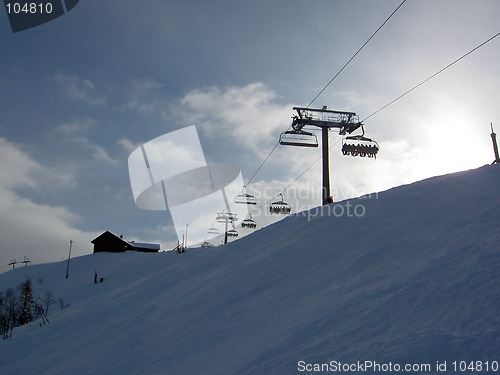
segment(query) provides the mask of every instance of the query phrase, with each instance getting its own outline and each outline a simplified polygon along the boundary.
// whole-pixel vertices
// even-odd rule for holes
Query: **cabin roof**
[[[105,238],[114,237],[125,245],[129,245],[127,247],[139,248],[146,249],[156,250],[160,250],[160,245],[158,244],[148,243],[129,241],[124,240],[124,239],[117,235],[108,231],[106,231],[91,241],[92,244],[94,244],[100,240]]]

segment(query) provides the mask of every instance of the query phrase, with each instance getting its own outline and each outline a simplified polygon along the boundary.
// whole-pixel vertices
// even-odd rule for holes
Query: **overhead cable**
[[[334,76],[325,86],[313,99],[307,106],[306,108],[309,108],[313,103],[329,86],[337,77],[348,65],[358,54],[370,41],[382,28],[390,19],[400,8],[406,1],[407,0],[403,0],[402,2],[389,16],[379,27],[368,39],[357,51],[347,62]]]
[[[344,65],[325,86],[313,99],[306,107],[307,109],[330,85],[340,74],[351,62],[359,53],[371,40],[382,28],[389,20],[401,7],[407,0],[403,0],[401,3],[377,29],[368,39],[357,51]],[[260,171],[271,155],[275,150],[279,144],[279,141],[278,141],[248,181],[247,184],[248,186],[259,171]],[[291,125],[286,129],[289,130]]]
[[[469,55],[492,40],[500,35],[500,33],[498,33],[493,36],[457,59],[443,68],[426,79],[406,92],[390,102],[381,108],[365,118],[360,122],[362,122],[378,113],[417,88],[421,86],[442,72],[461,60]],[[282,193],[292,186],[297,180],[301,177],[321,159],[321,155],[309,166],[290,184],[282,191]],[[329,150],[339,142],[343,138],[339,138],[333,145],[329,147]]]
[[[500,35],[500,32],[499,32],[471,50],[454,61],[438,71],[429,77],[413,87],[405,92],[382,107],[368,116],[364,118],[361,122],[363,122],[386,108],[397,101],[410,93],[430,80],[460,61],[480,48]]]

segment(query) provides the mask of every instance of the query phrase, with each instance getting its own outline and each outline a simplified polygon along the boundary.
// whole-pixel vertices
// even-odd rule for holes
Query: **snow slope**
[[[39,295],[47,288],[71,306],[63,310],[54,304],[49,312],[50,324],[42,327],[36,322],[15,329],[12,338],[0,342],[0,374],[263,374],[276,375],[299,374],[298,361],[310,363],[376,361],[380,364],[433,364],[446,361],[451,375],[451,361],[471,360],[498,361],[500,344],[500,257],[499,206],[500,165],[432,178],[389,190],[367,199],[358,199],[341,202],[318,215],[318,210],[292,216],[223,247],[191,250],[184,254],[167,253],[151,254],[98,254],[72,259],[69,280],[64,279],[66,266],[65,262],[24,267],[0,275],[0,290],[17,285],[29,274]],[[337,215],[349,206],[362,205],[366,213],[363,217]],[[94,269],[105,282],[92,284]]]

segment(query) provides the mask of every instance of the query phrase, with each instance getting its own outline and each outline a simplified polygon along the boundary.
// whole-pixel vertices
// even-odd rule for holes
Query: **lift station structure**
[[[279,143],[283,145],[306,147],[318,147],[317,137],[312,133],[303,130],[305,126],[312,126],[321,128],[322,134],[322,165],[323,169],[322,204],[325,205],[331,203],[330,198],[329,157],[329,141],[328,132],[331,128],[335,128],[339,129],[339,135],[351,134],[356,130],[363,126],[356,113],[330,110],[325,106],[321,109],[315,109],[304,107],[292,107],[298,113],[293,116],[292,129],[281,133]],[[350,154],[353,156],[364,156],[375,157],[379,149],[378,144],[371,139],[364,137],[364,130],[362,135],[359,135],[346,137],[346,140],[359,141],[357,145],[343,144],[343,150],[344,155]],[[367,141],[368,144],[359,144]]]

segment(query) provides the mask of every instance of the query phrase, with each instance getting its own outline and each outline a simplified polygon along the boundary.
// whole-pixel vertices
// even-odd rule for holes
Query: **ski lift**
[[[213,223],[212,225],[208,230],[208,234],[217,235],[221,234],[220,233],[218,229],[214,227]]]
[[[305,147],[318,147],[318,143],[316,135],[312,133],[301,130],[289,130],[291,131],[286,131],[280,134],[279,143],[282,145],[294,146]]]
[[[379,146],[377,142],[371,139],[364,136],[364,127],[362,135],[348,136],[343,139],[342,144],[342,153],[345,155],[357,156],[364,157],[375,158],[379,150]]]
[[[252,218],[251,213],[248,218],[242,221],[241,226],[243,228],[255,229],[257,225],[256,223]]]
[[[227,232],[227,236],[230,237],[238,237],[238,232],[235,230],[230,230],[228,231]]]
[[[281,193],[280,192],[281,200],[274,202],[270,204],[269,210],[271,214],[290,214],[291,210],[291,206],[287,203],[283,201],[283,197]]]
[[[242,190],[242,194],[237,195],[235,198],[235,203],[238,204],[244,204],[255,205],[257,204],[257,200],[256,197],[250,194],[247,194],[245,191],[246,186],[244,186]]]
[[[305,147],[318,147],[318,143],[317,138],[313,133],[307,132],[302,129],[304,125],[298,115],[294,115],[291,127],[292,127],[292,130],[288,130],[280,134],[279,143],[282,145],[294,146]]]
[[[216,221],[222,223],[231,223],[238,220],[237,218],[237,214],[235,214],[228,212],[222,211],[224,212],[217,213]]]

